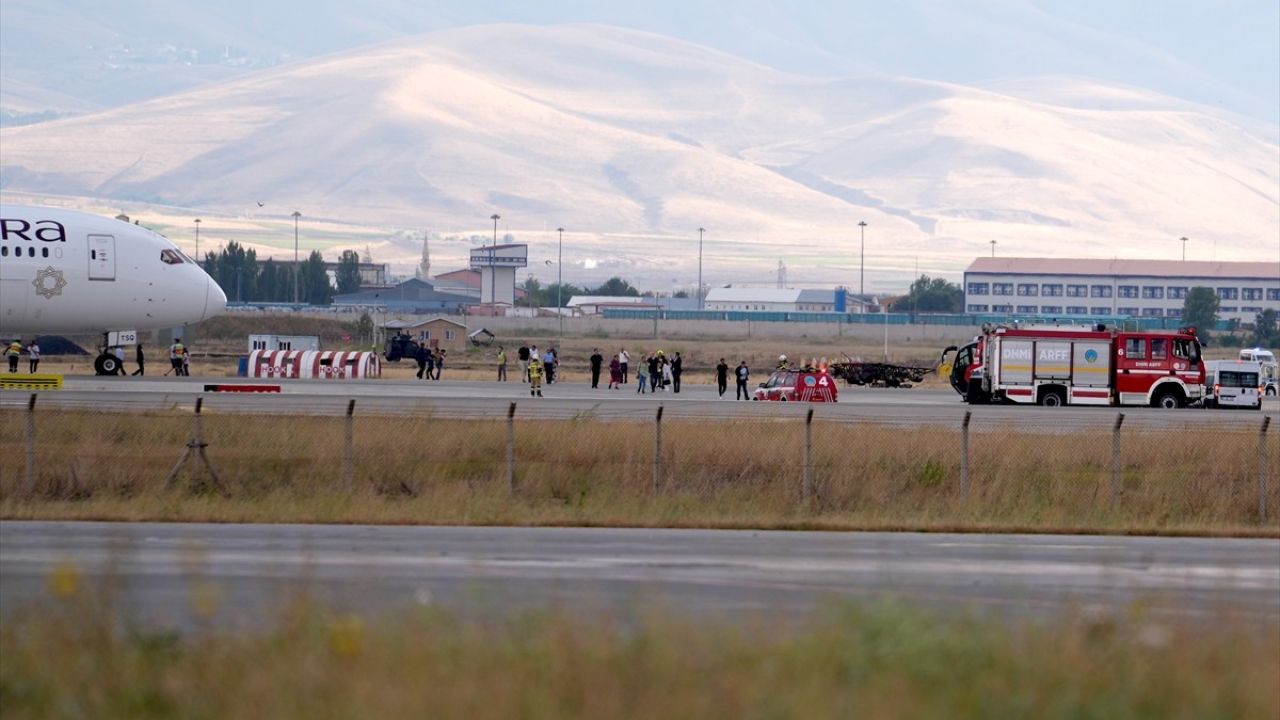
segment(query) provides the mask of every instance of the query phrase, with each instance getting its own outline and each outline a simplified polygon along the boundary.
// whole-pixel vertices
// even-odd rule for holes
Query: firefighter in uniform
[[[530,380],[531,396],[542,397],[541,388],[542,384],[543,362],[535,355],[531,355],[528,366],[528,375]]]

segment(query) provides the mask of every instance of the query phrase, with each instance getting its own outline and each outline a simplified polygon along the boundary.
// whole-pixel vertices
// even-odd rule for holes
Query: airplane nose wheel
[[[97,375],[117,375],[120,369],[120,360],[113,355],[103,354],[97,357],[94,364],[95,370]]]

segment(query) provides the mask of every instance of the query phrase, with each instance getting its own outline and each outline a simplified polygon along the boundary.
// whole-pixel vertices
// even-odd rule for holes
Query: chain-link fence
[[[960,414],[935,420],[831,419],[797,406],[782,414],[722,419],[681,415],[664,410],[535,414],[513,402],[496,412],[462,418],[428,410],[401,414],[362,414],[358,399],[323,414],[240,413],[204,407],[203,401],[170,410],[122,410],[44,406],[34,394],[25,407],[8,404],[0,413],[0,499],[11,517],[24,502],[92,500],[123,508],[134,497],[249,501],[237,517],[263,519],[290,503],[307,504],[306,518],[352,521],[420,520],[554,521],[576,513],[585,522],[705,522],[718,525],[803,524],[818,516],[886,526],[1009,526],[1081,528],[1134,524],[1144,527],[1278,526],[1280,447],[1268,416],[1242,413],[1231,423],[1168,426],[1165,415],[1101,410],[1085,414]],[[251,511],[263,499],[260,518]],[[351,504],[351,497],[378,501]]]

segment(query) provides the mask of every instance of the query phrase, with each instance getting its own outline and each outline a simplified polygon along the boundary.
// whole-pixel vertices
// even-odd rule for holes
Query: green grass
[[[1257,431],[1181,434],[1131,432],[1122,440],[1122,496],[1113,498],[1109,434],[1103,430],[1043,434],[1012,426],[975,431],[971,438],[971,489],[967,496],[960,491],[959,434],[954,426],[901,427],[815,422],[813,444],[816,499],[801,502],[803,425],[800,421],[666,421],[659,483],[654,487],[653,427],[650,422],[606,421],[586,415],[570,420],[518,421],[515,430],[515,493],[507,485],[505,423],[494,420],[460,420],[428,416],[355,418],[351,482],[343,475],[343,418],[205,414],[206,451],[227,492],[212,492],[206,476],[187,467],[170,490],[163,484],[190,435],[191,415],[179,412],[38,411],[35,487],[26,487],[24,417],[12,409],[0,416],[0,518],[45,519],[548,525],[1117,532],[1277,536],[1280,526],[1280,443],[1269,444],[1268,519],[1258,521]]]
[[[51,577],[52,596],[36,611],[17,612],[0,624],[0,705],[7,720],[26,718],[470,718],[1064,718],[1275,718],[1280,711],[1280,632],[1274,624],[1250,624],[1235,618],[1170,622],[1148,617],[1140,606],[1110,619],[1074,613],[1035,623],[1005,623],[952,614],[940,616],[889,604],[831,606],[810,621],[780,625],[760,619],[732,623],[657,610],[622,620],[596,614],[537,613],[471,619],[431,608],[377,620],[327,613],[304,603],[289,605],[269,627],[246,633],[203,627],[186,634],[146,630],[122,621],[106,595],[87,591],[70,569]]]

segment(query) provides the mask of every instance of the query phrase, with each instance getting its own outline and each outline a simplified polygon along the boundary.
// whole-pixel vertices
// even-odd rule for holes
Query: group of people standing
[[[684,370],[681,352],[675,352],[669,358],[662,349],[651,353],[639,353],[635,366],[636,392],[642,394],[669,390],[679,394]],[[542,384],[554,384],[557,380],[559,357],[558,350],[552,346],[540,352],[537,346],[522,343],[516,353],[523,382],[530,384],[530,396],[542,397]],[[736,399],[751,400],[751,393],[749,389],[750,369],[744,360],[735,369],[729,366],[723,357],[714,369],[719,397],[724,398],[727,390],[731,371],[737,386]],[[632,355],[623,348],[608,358],[608,389],[619,389],[630,381],[629,372],[632,365]],[[606,366],[605,357],[597,346],[589,357],[590,387],[597,390]],[[504,347],[500,345],[497,351],[497,381],[507,382],[509,360]]]
[[[674,353],[673,357],[668,358],[661,349],[651,354],[641,356],[641,365],[637,368],[637,393],[642,394],[646,392],[646,378],[648,387],[647,392],[654,393],[669,389],[676,394],[680,392],[681,377],[683,372],[683,361],[679,352]]]
[[[25,346],[20,339],[15,338],[5,348],[4,353],[8,361],[8,372],[16,374],[18,370],[19,359],[23,352],[28,353],[29,367],[29,373],[36,374],[40,359],[40,348],[35,338]]]
[[[557,382],[559,360],[557,348],[549,347],[544,351],[540,352],[537,346],[522,343],[516,354],[522,370],[522,382],[530,384],[530,395],[534,397],[542,397],[542,387],[544,380],[548,385]],[[498,347],[498,381],[507,382],[507,356],[503,347]]]

